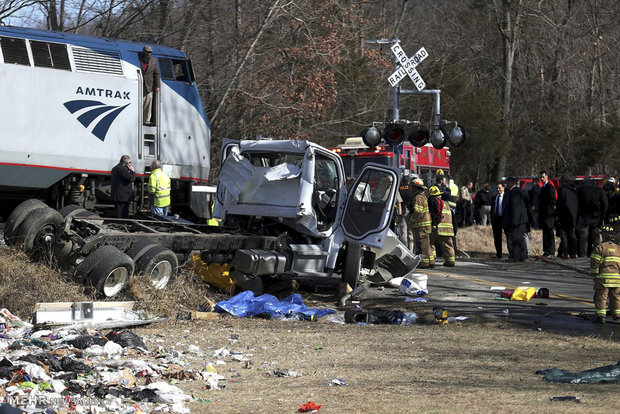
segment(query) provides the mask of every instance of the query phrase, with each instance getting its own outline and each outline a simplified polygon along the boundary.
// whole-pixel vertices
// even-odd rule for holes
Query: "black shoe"
[[[601,316],[597,316],[594,322],[594,323],[601,324],[605,324],[606,322],[606,317],[602,315]]]
[[[443,266],[448,267],[455,267],[455,262],[449,261],[445,261],[443,264]]]
[[[620,315],[614,315],[612,319],[615,321],[616,321],[620,320]]]

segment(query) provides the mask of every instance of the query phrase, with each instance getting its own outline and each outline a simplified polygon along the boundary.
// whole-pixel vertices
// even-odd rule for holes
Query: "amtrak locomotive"
[[[210,166],[210,126],[199,96],[191,64],[182,51],[150,43],[161,72],[161,91],[154,96],[153,123],[143,126],[142,99],[142,81],[138,54],[143,50],[144,43],[14,27],[2,26],[0,32],[0,108],[3,123],[0,132],[0,200],[5,211],[22,199],[36,197],[57,208],[70,204],[78,204],[86,208],[103,210],[111,206],[109,173],[124,153],[131,156],[137,175],[135,209],[145,208],[144,182],[148,181],[149,168],[153,159],[160,159],[172,181],[172,211],[181,213],[191,211],[193,215],[205,217],[204,204],[193,201],[191,188],[207,184]]]

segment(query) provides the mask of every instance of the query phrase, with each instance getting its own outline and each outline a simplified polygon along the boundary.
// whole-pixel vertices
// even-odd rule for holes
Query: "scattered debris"
[[[294,377],[292,378],[302,377],[302,374],[292,370],[276,368],[277,369],[271,370],[269,371],[269,375],[279,377]]]
[[[346,380],[340,379],[333,379],[329,384],[329,386],[345,386],[347,385],[345,381]]]
[[[335,312],[334,310],[323,308],[310,308],[303,303],[302,297],[298,294],[293,294],[287,297],[282,300],[278,300],[275,296],[265,294],[255,297],[253,291],[245,291],[229,299],[218,302],[215,308],[216,312],[227,312],[235,316],[242,317],[266,317],[274,319],[313,320]]]
[[[322,405],[318,405],[313,402],[309,401],[308,402],[302,405],[297,411],[303,413],[314,413],[319,411]]]
[[[552,401],[572,401],[578,403],[580,403],[581,402],[580,397],[572,396],[554,396],[550,397],[551,402]]]
[[[382,324],[407,325],[416,323],[418,316],[415,312],[406,312],[384,309],[374,309],[366,310],[356,306],[355,308],[346,310],[344,315],[346,323],[361,324]]]
[[[528,301],[536,295],[537,289],[534,287],[519,286],[515,288],[510,297],[510,300],[517,301]]]
[[[620,360],[616,364],[599,367],[588,370],[573,373],[568,371],[556,368],[539,370],[535,373],[544,375],[543,380],[551,382],[582,384],[620,383]]]
[[[415,296],[420,296],[428,294],[427,284],[427,280],[428,276],[424,274],[415,273],[407,277],[402,279],[399,287],[399,291],[401,294]]]
[[[203,353],[198,346],[190,344],[185,352],[169,350],[158,344],[149,351],[143,339],[130,330],[113,330],[106,333],[90,329],[76,328],[76,324],[49,329],[40,329],[20,319],[4,308],[0,313],[0,399],[3,408],[16,406],[31,412],[56,412],[60,413],[77,412],[113,412],[130,413],[163,412],[190,413],[184,404],[197,398],[186,394],[176,384],[182,381],[203,381],[203,389],[214,390],[225,388],[226,377],[217,373],[211,362],[202,370],[191,370],[186,368],[188,359],[202,359]],[[243,354],[222,348],[212,353],[220,358],[228,357],[232,360],[243,361],[252,354]],[[289,370],[289,377],[295,373]]]

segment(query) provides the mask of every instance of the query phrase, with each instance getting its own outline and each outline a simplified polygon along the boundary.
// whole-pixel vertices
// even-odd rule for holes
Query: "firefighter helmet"
[[[614,230],[611,226],[607,225],[606,225],[601,228],[600,233],[602,237],[607,239],[612,240],[615,238],[616,234]]]
[[[425,188],[425,186],[423,180],[419,178],[415,178],[412,182],[413,185],[418,187]]]
[[[445,175],[444,174],[444,171],[441,169],[437,169],[436,171],[436,175],[441,176]]]
[[[434,185],[435,186],[431,186],[429,190],[429,194],[432,196],[439,196],[441,195],[441,191],[440,191],[439,187]]]

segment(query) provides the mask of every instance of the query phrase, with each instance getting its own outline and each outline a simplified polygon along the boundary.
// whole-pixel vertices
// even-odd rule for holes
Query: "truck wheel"
[[[136,273],[141,273],[137,263],[142,256],[148,251],[154,247],[158,246],[157,244],[146,240],[142,240],[137,242],[133,244],[127,249],[125,253],[133,260],[136,265]]]
[[[115,253],[112,255],[107,256],[93,268],[88,277],[89,284],[95,288],[97,293],[104,297],[110,297],[114,296],[123,290],[128,284],[133,274],[134,268],[134,264],[130,257],[114,247]]]
[[[4,238],[7,245],[14,245],[22,242],[17,234],[19,227],[30,213],[35,210],[46,206],[47,205],[40,200],[36,199],[29,199],[17,206],[10,215],[5,223],[4,234]]]
[[[77,210],[82,210],[84,209],[80,206],[75,204],[69,204],[60,209],[59,212],[62,216],[66,218],[69,214]]]
[[[69,259],[74,248],[74,243],[70,240],[61,240],[56,242],[53,248],[53,254],[58,261],[59,264],[64,265],[69,265]]]
[[[61,215],[55,210],[46,206],[31,212],[26,218],[20,226],[18,232],[19,237],[23,242],[23,251],[32,259],[39,259],[51,257],[52,249],[56,241],[56,235],[57,231],[62,225],[64,221]]]
[[[173,280],[177,273],[178,267],[178,260],[175,254],[170,250],[160,245],[156,245],[143,254],[136,262],[136,267],[139,273],[146,274],[151,280],[155,289],[159,290],[164,288]]]
[[[76,275],[82,283],[87,283],[90,274],[96,266],[100,264],[105,258],[115,256],[119,250],[115,247],[111,245],[105,245],[96,249],[89,254],[82,262],[77,265],[76,270]]]
[[[348,242],[345,258],[344,268],[342,276],[342,281],[346,283],[354,290],[357,285],[361,268],[361,244],[353,242]]]
[[[83,208],[77,205],[69,205],[64,207],[60,211],[64,218],[70,217],[85,218],[102,218],[97,214],[89,210]]]

